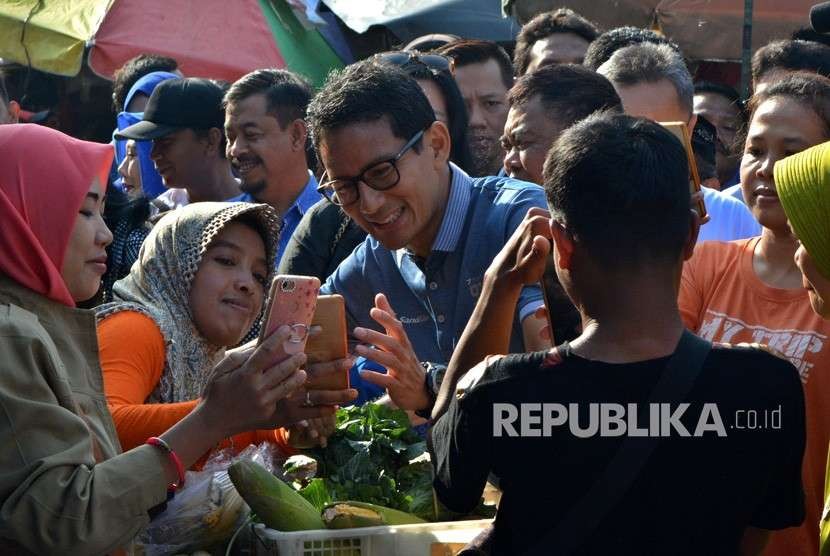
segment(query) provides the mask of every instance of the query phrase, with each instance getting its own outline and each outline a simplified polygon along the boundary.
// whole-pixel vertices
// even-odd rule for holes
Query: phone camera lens
[[[281,283],[281,291],[286,292],[293,292],[295,288],[295,284],[293,280],[286,280]]]

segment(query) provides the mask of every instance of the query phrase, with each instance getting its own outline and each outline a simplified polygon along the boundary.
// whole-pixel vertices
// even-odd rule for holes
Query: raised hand
[[[359,327],[354,329],[353,335],[363,343],[355,348],[356,353],[387,368],[387,374],[366,370],[361,372],[361,377],[370,382],[386,389],[390,398],[399,408],[409,410],[419,410],[429,406],[430,400],[425,387],[425,371],[418,359],[403,327],[384,294],[377,294],[375,298],[375,307],[370,310],[370,316],[384,328],[385,334],[371,329]]]
[[[508,279],[514,286],[536,283],[541,280],[551,248],[552,240],[549,223],[550,213],[544,209],[535,207],[530,209],[524,219],[487,269],[486,276],[488,280],[497,280]]]

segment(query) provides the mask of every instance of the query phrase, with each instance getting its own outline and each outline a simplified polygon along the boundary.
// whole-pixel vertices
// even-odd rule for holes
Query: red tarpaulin
[[[94,45],[89,54],[89,64],[96,73],[107,78],[128,59],[143,52],[167,55],[176,59],[182,72],[189,76],[207,76],[232,82],[253,69],[269,67],[286,67],[285,61],[278,50],[272,33],[264,17],[258,0],[116,0],[95,36]]]

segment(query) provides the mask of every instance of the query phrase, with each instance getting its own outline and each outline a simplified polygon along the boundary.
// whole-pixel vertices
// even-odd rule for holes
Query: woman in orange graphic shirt
[[[750,122],[741,163],[741,181],[744,199],[763,229],[760,237],[730,242],[704,242],[696,247],[694,256],[684,266],[678,305],[686,326],[704,338],[717,342],[766,344],[791,361],[799,370],[805,393],[807,439],[802,472],[806,518],[801,526],[772,533],[764,556],[818,553],[818,526],[823,500],[825,461],[830,430],[830,414],[825,410],[830,401],[830,324],[812,311],[808,292],[803,288],[801,274],[793,259],[798,243],[789,228],[786,215],[779,201],[773,169],[778,160],[830,139],[830,80],[814,74],[795,73],[785,77],[755,95],[750,103]]]

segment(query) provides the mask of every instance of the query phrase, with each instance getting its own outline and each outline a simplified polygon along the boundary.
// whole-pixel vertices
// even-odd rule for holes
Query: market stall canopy
[[[117,0],[95,37],[88,62],[96,73],[108,77],[128,59],[151,48],[153,52],[175,57],[184,75],[212,77],[232,81],[257,68],[286,67],[303,74],[316,83],[321,82],[330,69],[342,65],[337,57],[316,30],[303,28],[283,0],[176,0]]]
[[[358,33],[363,33],[374,25],[384,26],[394,33],[404,44],[419,36],[434,33],[450,33],[466,37],[505,42],[513,40],[519,29],[518,24],[511,18],[503,17],[499,0],[362,0],[358,2],[354,0],[321,0],[324,4],[344,22],[346,26]]]
[[[658,29],[677,43],[687,58],[695,60],[722,60],[739,61],[741,57],[744,0],[615,0],[611,2],[591,0],[503,0],[505,12],[513,15],[520,21],[527,21],[536,14],[561,7],[568,7],[607,29],[628,25]],[[808,10],[817,0],[753,0],[752,51],[773,40],[789,38],[794,30],[809,26]]]
[[[3,0],[0,4],[0,58],[36,68],[50,73],[67,76],[74,76],[80,71],[86,44],[98,28],[113,0],[51,0],[47,2],[40,0]]]
[[[89,45],[89,65],[97,74],[111,79],[114,71],[131,58],[142,53],[153,53],[175,57],[183,74],[233,81],[249,71],[266,67],[288,68],[304,75],[318,85],[332,68],[342,66],[342,62],[315,29],[302,26],[284,0],[48,0],[0,0],[0,57],[50,73],[72,76],[80,71],[85,45]]]

